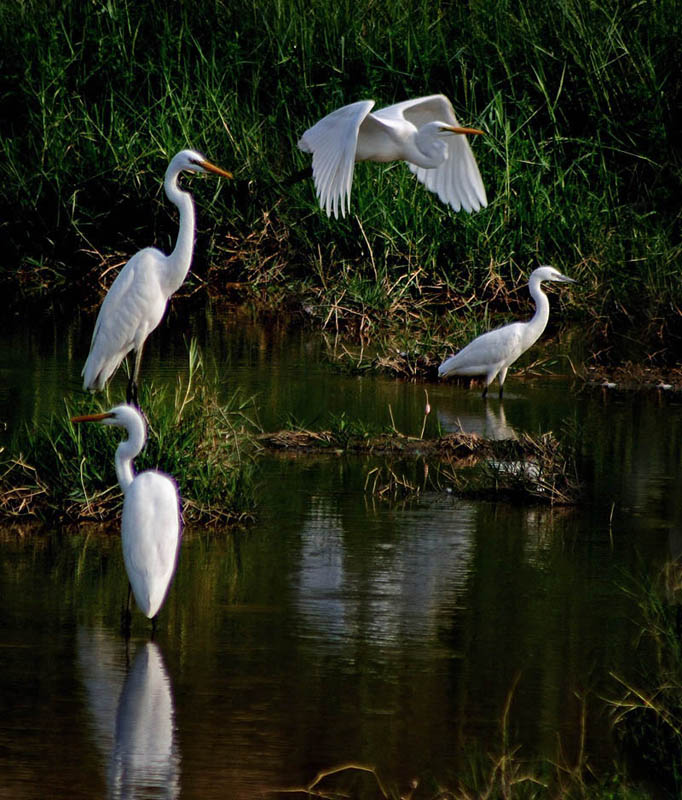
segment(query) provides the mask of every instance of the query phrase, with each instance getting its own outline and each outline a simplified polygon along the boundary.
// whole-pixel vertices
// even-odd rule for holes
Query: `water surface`
[[[198,527],[186,529],[179,567],[152,645],[146,621],[136,613],[128,648],[118,632],[126,582],[116,525],[28,529],[10,524],[0,529],[0,797],[120,797],[247,798],[310,781],[318,770],[350,761],[374,765],[386,781],[406,792],[410,779],[419,778],[421,797],[433,796],[436,784],[450,787],[469,767],[472,753],[501,753],[500,722],[510,695],[509,736],[524,756],[576,757],[583,706],[589,719],[588,756],[597,767],[611,764],[613,749],[601,696],[616,691],[608,672],[625,674],[633,663],[635,601],[622,587],[680,550],[682,408],[639,398],[614,400],[578,391],[569,378],[523,381],[511,374],[504,403],[446,383],[427,386],[431,408],[426,435],[461,428],[491,436],[573,427],[578,433],[585,501],[571,510],[460,500],[443,490],[400,504],[383,503],[365,492],[365,478],[375,459],[333,455],[261,460],[256,524],[227,533]],[[210,314],[161,327],[144,357],[147,379],[173,383],[186,366],[185,336],[196,335],[227,396],[237,388],[254,400],[262,426],[274,430],[288,418],[322,426],[333,413],[384,425],[393,420],[401,431],[418,434],[423,420],[425,387],[384,377],[343,375],[331,368],[326,355],[333,342],[299,329]],[[91,320],[62,329],[55,323],[33,333],[9,330],[0,348],[0,417],[7,425],[2,443],[8,445],[13,428],[61,409],[65,394],[76,404]],[[357,796],[375,796],[361,780],[353,790]],[[123,378],[112,387],[112,400],[122,396]]]

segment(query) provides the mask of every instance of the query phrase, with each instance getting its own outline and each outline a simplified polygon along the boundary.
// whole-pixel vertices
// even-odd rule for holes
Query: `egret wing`
[[[298,143],[298,148],[313,155],[312,163],[313,175],[317,195],[321,206],[329,216],[333,213],[337,219],[339,208],[343,217],[349,207],[359,128],[375,103],[371,100],[365,100],[348,105],[334,111],[319,121],[302,135]]]
[[[393,120],[406,120],[418,128],[430,122],[439,121],[454,125],[458,125],[452,105],[447,97],[441,94],[437,94],[404,101],[385,107],[374,112],[374,116],[388,121]]]
[[[439,167],[432,169],[425,169],[408,162],[409,168],[426,188],[437,195],[442,202],[448,204],[456,211],[463,209],[470,213],[487,206],[487,196],[475,158],[465,135],[453,134],[446,138],[448,149],[448,157]]]
[[[101,390],[131,349],[140,347],[146,337],[160,322],[165,310],[167,299],[160,286],[159,278],[165,256],[155,248],[146,248],[133,256],[118,274],[104,299],[96,321],[89,354],[83,369],[84,389]]]
[[[439,368],[439,375],[443,377],[451,374],[468,375],[482,375],[513,363],[523,351],[523,323],[512,323],[503,327],[483,334],[476,338],[457,353],[444,361]]]
[[[126,491],[122,515],[122,540],[124,560],[129,579],[138,607],[149,617],[155,616],[164,600],[176,567],[180,540],[179,500],[175,483],[167,475],[151,470],[138,474]]]
[[[444,137],[448,147],[448,157],[439,167],[432,169],[425,169],[408,162],[409,168],[426,188],[438,195],[439,199],[457,211],[463,208],[468,212],[477,211],[487,206],[487,199],[485,190],[477,164],[466,135],[454,134]],[[374,112],[373,117],[389,120],[402,118],[410,122],[418,129],[430,122],[439,121],[455,126],[460,126],[451,103],[447,97],[440,94],[404,101]]]

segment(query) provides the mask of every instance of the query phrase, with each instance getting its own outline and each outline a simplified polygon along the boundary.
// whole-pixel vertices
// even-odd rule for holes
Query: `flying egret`
[[[93,422],[123,427],[129,436],[118,445],[115,455],[116,474],[124,496],[121,525],[123,557],[131,588],[139,608],[153,622],[166,596],[176,568],[181,540],[180,503],[176,484],[170,476],[155,470],[148,470],[135,475],[133,469],[133,460],[143,449],[146,439],[146,427],[143,416],[134,406],[122,404],[107,412],[73,417],[72,423]]]
[[[367,160],[381,162],[404,160],[420,182],[456,211],[462,209],[471,212],[487,206],[486,194],[477,164],[465,135],[484,134],[482,130],[461,127],[456,119],[452,105],[447,97],[439,94],[401,102],[370,113],[374,100],[359,101],[335,110],[306,131],[297,143],[300,150],[312,154],[313,177],[321,208],[338,218],[338,210],[343,217],[350,206],[350,196],[355,161]]]
[[[179,232],[174,250],[168,256],[155,248],[146,248],[136,253],[124,266],[112,284],[101,306],[94,329],[89,354],[82,372],[84,389],[92,391],[102,390],[128,353],[135,349],[135,365],[128,384],[126,399],[128,403],[137,402],[137,385],[143,346],[150,333],[157,327],[164,315],[170,296],[181,286],[190,268],[194,244],[195,218],[194,206],[190,193],[179,189],[178,178],[181,172],[213,173],[230,179],[232,174],[208,162],[201,154],[191,150],[183,150],[175,155],[170,162],[165,175],[164,187],[167,198],[179,208]]]
[[[575,283],[576,281],[562,274],[552,266],[545,265],[537,268],[531,273],[528,283],[530,294],[536,304],[536,310],[532,319],[526,322],[515,322],[479,336],[454,355],[445,360],[440,366],[438,372],[439,377],[445,377],[449,375],[485,376],[485,386],[482,397],[486,397],[489,386],[497,375],[500,387],[499,396],[503,397],[503,386],[509,366],[536,342],[546,327],[549,316],[549,301],[540,284],[544,281]]]

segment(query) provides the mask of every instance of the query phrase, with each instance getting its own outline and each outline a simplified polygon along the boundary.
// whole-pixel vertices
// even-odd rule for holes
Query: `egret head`
[[[131,424],[141,424],[145,427],[144,419],[140,411],[132,405],[122,404],[113,408],[107,412],[78,416],[70,418],[72,423],[90,422],[99,422],[102,424],[129,428]]]
[[[531,274],[530,278],[539,282],[544,281],[549,281],[569,283],[576,283],[575,280],[564,275],[555,268],[549,265],[542,265],[534,270]]]
[[[234,176],[229,172],[211,163],[201,154],[195,151],[187,149],[181,151],[174,156],[169,165],[167,173],[173,173],[177,174],[181,171],[188,171],[198,173],[211,173],[230,179]]]

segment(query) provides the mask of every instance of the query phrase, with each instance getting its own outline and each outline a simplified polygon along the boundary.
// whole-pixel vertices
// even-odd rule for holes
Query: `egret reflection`
[[[306,630],[343,642],[354,639],[368,639],[375,644],[392,645],[405,639],[422,641],[436,635],[439,616],[443,609],[457,606],[457,596],[464,591],[473,556],[474,506],[464,503],[453,505],[448,498],[433,499],[416,510],[406,509],[393,518],[389,537],[382,522],[378,523],[381,533],[367,529],[361,558],[356,557],[357,540],[350,547],[346,539],[345,520],[341,509],[329,498],[317,496],[312,498],[301,532],[301,551],[298,567],[297,604],[302,615],[307,621]]]
[[[495,408],[495,404],[487,403],[484,408],[473,413],[463,414],[454,413],[446,408],[438,408],[436,412],[438,422],[443,432],[448,433],[463,432],[468,434],[473,433],[492,440],[516,439],[517,435],[516,431],[507,421],[503,404],[501,403]]]
[[[180,796],[180,757],[176,738],[174,701],[171,683],[158,645],[154,641],[139,645],[126,675],[126,654],[120,640],[101,631],[80,629],[78,634],[79,658],[98,749],[108,765],[107,775],[108,797],[118,800],[143,796],[147,798],[175,798]]]

